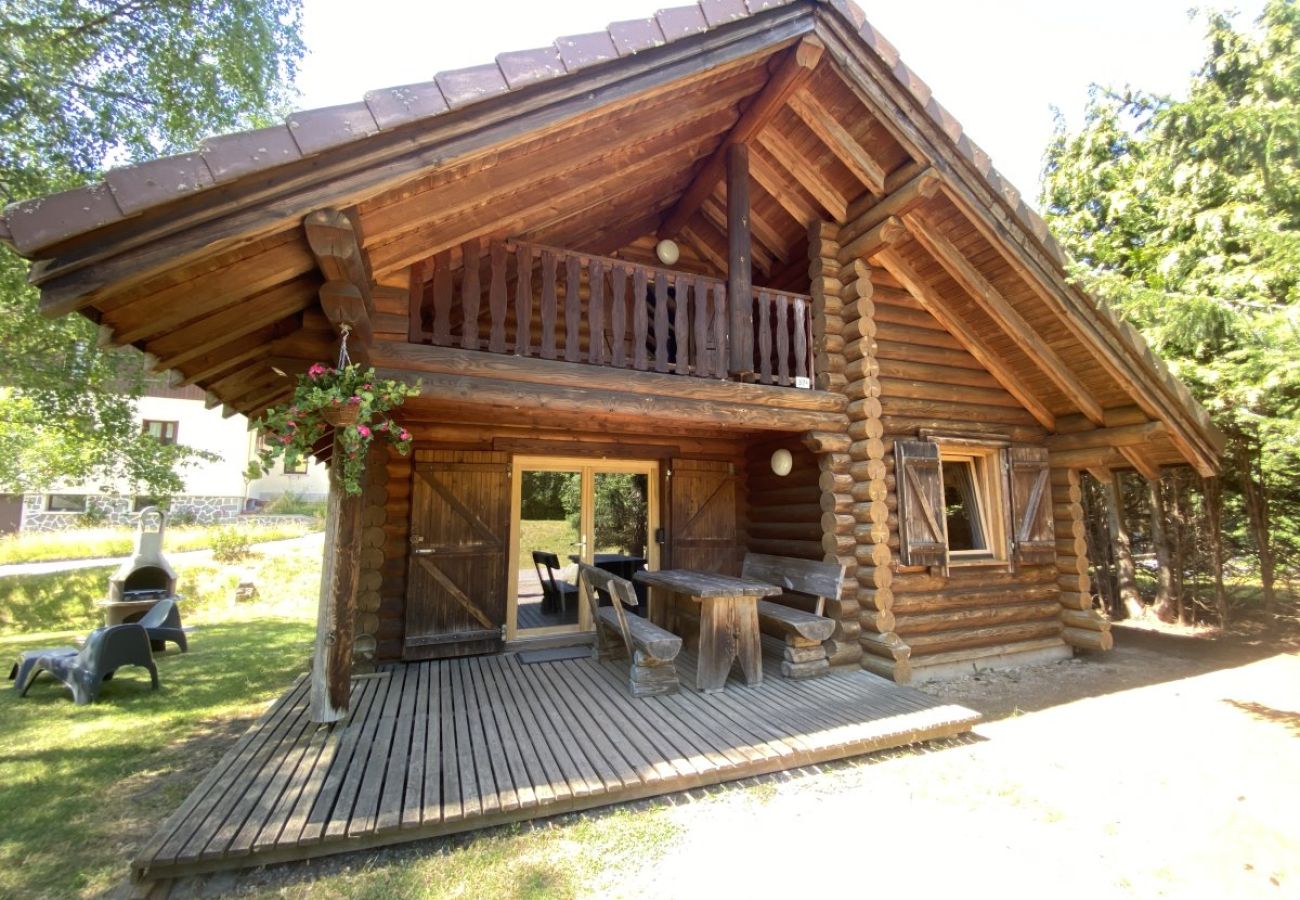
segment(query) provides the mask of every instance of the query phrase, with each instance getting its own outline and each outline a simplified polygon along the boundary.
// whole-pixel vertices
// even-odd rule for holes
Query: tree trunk
[[[1264,611],[1271,616],[1275,609],[1275,577],[1267,494],[1263,486],[1262,472],[1260,468],[1259,445],[1242,440],[1239,446],[1240,472],[1243,495],[1253,538],[1258,548]]]
[[[1151,538],[1157,561],[1157,587],[1153,607],[1154,614],[1163,622],[1173,622],[1176,616],[1173,608],[1174,596],[1173,578],[1168,530],[1166,526],[1167,511],[1164,500],[1161,482],[1157,479],[1146,479],[1150,509]]]
[[[1215,605],[1221,629],[1226,631],[1229,625],[1229,614],[1223,574],[1223,548],[1221,528],[1222,512],[1222,483],[1218,477],[1203,479],[1209,547],[1211,558],[1211,569],[1214,581]]]
[[[341,479],[342,459],[334,459],[329,466],[329,490],[315,648],[312,663],[310,691],[310,716],[314,723],[331,723],[346,717],[349,705],[356,596],[359,578],[362,496],[347,493]]]
[[[1118,473],[1109,469],[1102,483],[1106,502],[1111,542],[1114,555],[1117,585],[1120,601],[1128,618],[1142,618],[1146,611],[1136,584],[1136,572],[1131,546],[1131,539],[1124,521],[1122,502],[1122,484]]]

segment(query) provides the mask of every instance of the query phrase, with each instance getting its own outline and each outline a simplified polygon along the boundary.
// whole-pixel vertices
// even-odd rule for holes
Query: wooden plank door
[[[507,563],[510,507],[509,462],[505,453],[474,451],[438,451],[415,463],[411,515],[411,551],[407,593],[404,659],[440,659],[502,650],[507,600]]]
[[[737,478],[730,463],[724,461],[672,459],[669,483],[669,548],[671,568],[738,575],[741,552],[737,537]]]

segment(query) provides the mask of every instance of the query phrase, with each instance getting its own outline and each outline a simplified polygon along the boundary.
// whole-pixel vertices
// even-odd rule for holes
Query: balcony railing
[[[411,341],[436,345],[636,370],[720,379],[730,379],[728,350],[730,314],[725,282],[720,279],[536,244],[510,241],[492,243],[485,261],[474,244],[465,245],[462,266],[450,267],[448,253],[435,258],[435,269],[412,319]],[[807,296],[757,287],[749,300],[752,335],[741,335],[753,349],[753,379],[768,385],[811,386],[813,375],[811,304]]]

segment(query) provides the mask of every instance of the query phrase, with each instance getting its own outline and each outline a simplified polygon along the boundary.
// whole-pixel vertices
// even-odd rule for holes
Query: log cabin
[[[345,684],[334,710],[380,708],[366,673],[378,669],[437,699],[438,661],[457,661],[466,684],[483,675],[479,702],[511,693],[500,659],[521,647],[591,639],[593,618],[546,559],[738,574],[747,553],[839,564],[844,584],[818,611],[834,623],[821,648],[835,672],[868,672],[902,684],[985,667],[1052,660],[1113,645],[1107,623],[1093,612],[1080,501],[1079,474],[1182,465],[1213,473],[1224,440],[1192,397],[1132,329],[1068,279],[1065,256],[1046,226],[856,6],[844,0],[704,0],[412,84],[370,92],[358,103],[291,114],[283,125],[208,139],[197,151],[109,172],[102,184],[9,206],[0,237],[30,260],[44,313],[92,318],[105,344],[136,347],[176,385],[198,385],[227,412],[255,418],[291,393],[291,374],[336,356],[340,329],[350,330],[352,354],[388,377],[423,385],[401,416],[417,439],[412,455],[374,455],[361,498],[332,503],[317,666]],[[571,530],[538,545],[532,524],[557,486],[570,491]],[[633,501],[635,526],[605,535],[612,485]],[[156,873],[199,858],[154,853],[137,872]],[[280,857],[307,855],[309,823]],[[847,681],[827,701],[852,706]],[[445,804],[436,829],[455,830]]]

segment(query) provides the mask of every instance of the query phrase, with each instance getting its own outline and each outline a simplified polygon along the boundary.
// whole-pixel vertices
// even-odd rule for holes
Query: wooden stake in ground
[[[312,662],[310,697],[310,719],[317,723],[332,723],[345,717],[348,710],[351,675],[355,602],[359,578],[362,496],[347,492],[342,481],[342,458],[337,454],[329,466],[329,489],[315,649]],[[341,448],[336,428],[335,449]]]

